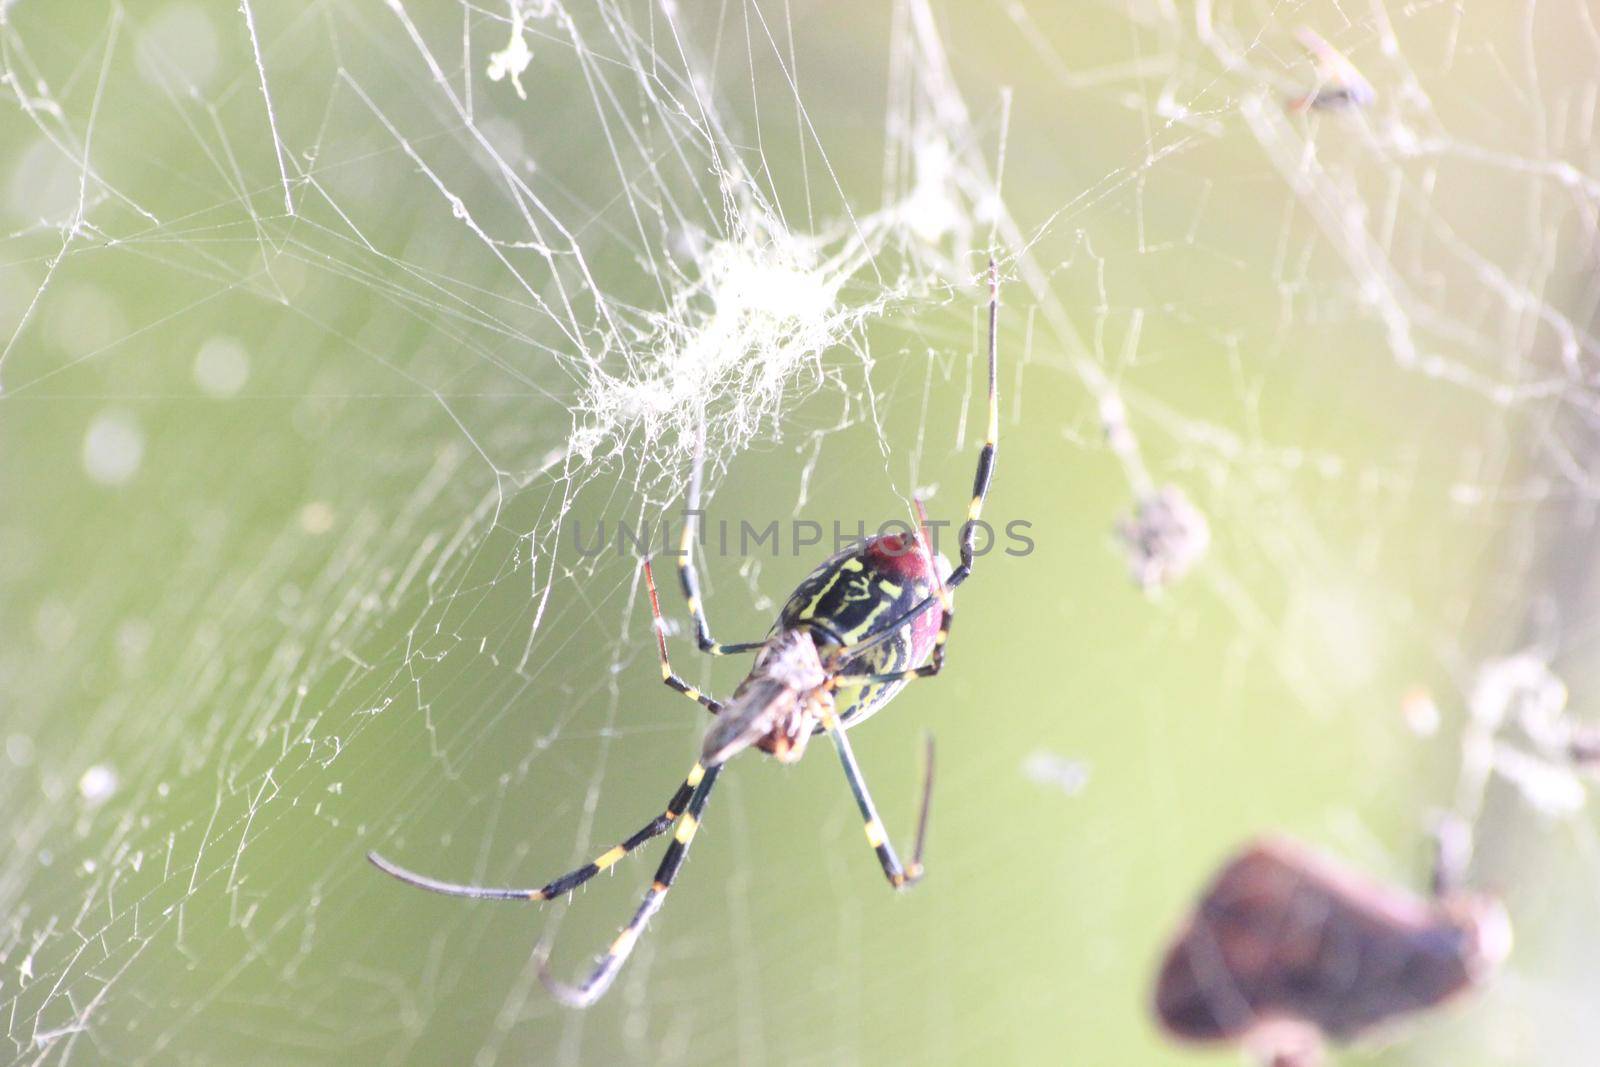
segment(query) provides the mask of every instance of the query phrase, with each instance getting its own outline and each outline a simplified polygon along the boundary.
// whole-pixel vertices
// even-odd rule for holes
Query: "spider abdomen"
[[[860,643],[880,634],[885,623],[899,617],[927,598],[933,590],[932,559],[941,579],[950,573],[950,564],[941,556],[928,553],[917,535],[888,534],[871,538],[824,561],[799,584],[784,606],[773,630],[809,630],[824,658],[835,647]],[[939,612],[927,610],[887,638],[844,659],[838,668],[845,674],[885,674],[920,666],[930,657],[939,628]],[[838,688],[837,712],[845,723],[861,721],[887,703],[906,683],[902,682]]]

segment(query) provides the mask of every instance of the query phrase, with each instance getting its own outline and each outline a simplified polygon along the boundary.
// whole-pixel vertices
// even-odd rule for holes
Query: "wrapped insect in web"
[[[1459,872],[1470,846],[1459,823],[1447,820],[1436,828],[1435,872],[1431,899],[1371,879],[1290,839],[1270,837],[1250,842],[1220,869],[1166,952],[1154,990],[1154,1010],[1159,1023],[1176,1041],[1202,1043],[1237,1043],[1247,1048],[1265,1067],[1308,1067],[1319,1062],[1324,1042],[1347,1043],[1439,1005],[1483,984],[1509,954],[1512,930],[1504,907],[1494,898],[1460,889]]]
[[[1141,497],[1132,514],[1118,521],[1115,530],[1127,554],[1131,579],[1146,593],[1172,584],[1184,576],[1208,551],[1211,539],[1210,528],[1205,516],[1177,486],[1168,485]]]
[[[874,853],[891,888],[902,891],[920,880],[933,780],[933,744],[928,738],[922,791],[910,863],[903,865],[884,827],[845,732],[878,711],[912,680],[936,676],[943,667],[954,614],[952,592],[973,573],[977,524],[992,480],[998,437],[997,366],[999,292],[997,268],[989,261],[987,433],[979,453],[971,498],[959,540],[959,564],[953,568],[933,550],[920,500],[918,531],[875,536],[824,561],[797,586],[765,639],[725,644],[715,640],[704,607],[692,551],[701,496],[705,429],[701,418],[677,565],[700,651],[717,656],[756,652],[751,672],[726,701],[702,692],[678,676],[670,664],[654,576],[648,559],[643,563],[664,684],[705,707],[713,716],[697,759],[660,814],[593,861],[535,888],[506,888],[444,882],[404,869],[372,851],[367,857],[378,868],[408,885],[447,895],[481,899],[540,901],[570,893],[650,840],[672,829],[674,835],[639,906],[593,970],[575,987],[554,979],[547,970],[543,946],[538,947],[540,977],[553,996],[572,1007],[588,1007],[607,991],[676,880],[724,763],[751,746],[789,763],[801,758],[813,733],[825,733],[833,743]]]

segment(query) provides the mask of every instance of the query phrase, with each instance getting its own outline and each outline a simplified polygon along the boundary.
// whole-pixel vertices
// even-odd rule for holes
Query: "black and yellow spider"
[[[825,732],[834,743],[873,848],[891,887],[903,890],[919,881],[932,785],[933,751],[930,737],[912,861],[904,867],[888,839],[845,733],[882,707],[910,680],[940,673],[954,611],[950,593],[972,573],[976,525],[991,481],[998,435],[997,378],[998,281],[993,261],[989,267],[987,435],[979,455],[968,516],[959,537],[960,565],[954,568],[931,551],[924,520],[920,532],[877,535],[819,565],[794,591],[765,640],[722,645],[713,638],[702,604],[691,550],[700,501],[703,437],[697,446],[679,555],[679,574],[701,651],[717,656],[757,651],[752,670],[726,703],[703,693],[677,676],[670,665],[655,584],[648,561],[644,562],[664,683],[703,705],[714,715],[697,761],[659,816],[598,858],[535,889],[499,888],[441,882],[403,869],[373,852],[368,857],[375,866],[405,883],[442,894],[484,899],[545,900],[568,893],[676,824],[676,831],[642,903],[588,978],[575,988],[550,977],[540,950],[539,974],[554,997],[574,1007],[587,1007],[605,994],[649,920],[660,909],[686,855],[724,762],[752,745],[788,763],[800,758],[812,733]]]

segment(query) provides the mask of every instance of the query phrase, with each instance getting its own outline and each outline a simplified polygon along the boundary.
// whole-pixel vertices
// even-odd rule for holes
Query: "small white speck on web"
[[[236,395],[247,382],[250,374],[250,362],[248,353],[241,342],[231,336],[217,335],[204,341],[197,352],[193,370],[193,377],[198,387],[210,397],[224,398]]]
[[[525,17],[520,0],[510,0],[511,24],[510,37],[505,48],[490,54],[486,73],[491,81],[498,82],[509,76],[519,99],[527,100],[526,94],[520,79],[521,75],[531,63],[532,55],[524,37]]]
[[[1441,713],[1431,693],[1424,687],[1419,686],[1411,688],[1402,698],[1401,705],[1402,717],[1410,730],[1418,737],[1430,737],[1437,733],[1441,722]]]
[[[300,527],[308,534],[319,535],[326,533],[332,528],[335,518],[334,510],[328,503],[315,501],[302,506],[299,516]]]
[[[1087,786],[1090,775],[1089,767],[1084,761],[1072,759],[1047,750],[1040,749],[1032,752],[1023,761],[1022,772],[1030,781],[1055,788],[1069,796],[1076,796]]]
[[[131,414],[121,410],[105,410],[95,416],[85,434],[82,456],[84,468],[91,480],[106,486],[119,486],[127,483],[136,475],[142,462],[145,444],[144,434]]]
[[[78,786],[79,793],[88,807],[97,807],[114,795],[119,785],[119,778],[112,768],[103,764],[97,764],[88,768],[79,779]]]

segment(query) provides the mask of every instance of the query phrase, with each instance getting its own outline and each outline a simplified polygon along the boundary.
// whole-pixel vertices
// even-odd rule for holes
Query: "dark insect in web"
[[[1223,865],[1166,953],[1156,984],[1153,1008],[1162,1027],[1176,1039],[1193,1042],[1237,1042],[1272,1067],[1309,1067],[1319,1061],[1323,1041],[1344,1043],[1439,1005],[1485,982],[1509,952],[1512,931],[1503,906],[1494,898],[1461,890],[1452,871],[1463,855],[1442,835],[1431,900],[1365,877],[1288,839],[1270,838],[1254,841]]]
[[[644,563],[664,684],[703,705],[713,716],[699,757],[660,815],[599,857],[537,888],[503,888],[444,882],[404,869],[372,851],[367,857],[378,868],[409,885],[447,895],[484,899],[540,901],[566,894],[670,828],[674,833],[642,902],[590,974],[576,987],[556,980],[547,970],[543,947],[538,948],[540,977],[554,997],[573,1007],[587,1007],[605,994],[675,881],[725,762],[751,746],[788,763],[801,758],[813,733],[825,733],[833,743],[874,851],[890,887],[902,891],[920,880],[933,780],[933,744],[929,737],[911,862],[903,865],[888,837],[845,732],[880,709],[913,679],[937,676],[943,666],[954,613],[952,593],[973,571],[977,523],[991,483],[998,438],[997,366],[998,276],[993,259],[989,264],[987,431],[978,459],[968,514],[959,537],[960,564],[953,568],[934,553],[919,500],[919,530],[873,537],[824,561],[793,591],[766,639],[728,644],[715,641],[704,609],[692,550],[700,504],[705,434],[703,418],[698,433],[679,556],[679,575],[700,650],[715,657],[755,651],[752,671],[725,702],[681,680],[670,665],[654,577],[648,559]]]

